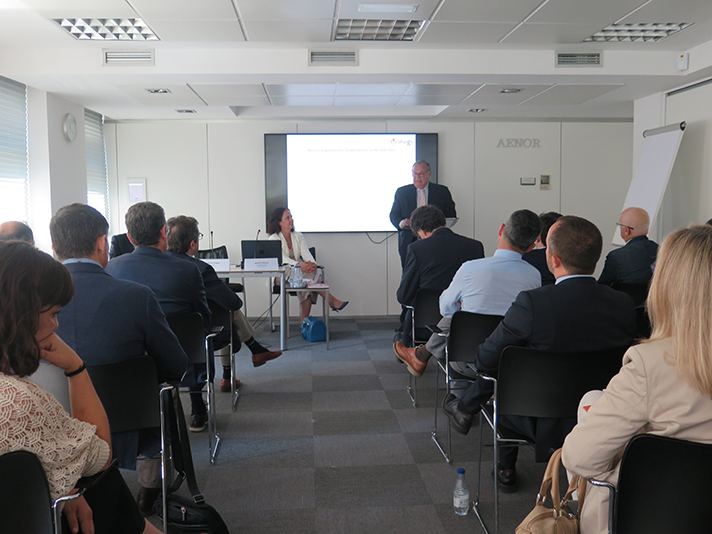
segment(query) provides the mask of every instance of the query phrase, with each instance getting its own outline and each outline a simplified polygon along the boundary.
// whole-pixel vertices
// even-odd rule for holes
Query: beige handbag
[[[559,502],[560,495],[559,488],[559,467],[561,463],[561,449],[557,449],[551,456],[544,475],[540,491],[537,498],[535,507],[527,516],[516,529],[515,534],[576,534],[580,533],[579,524],[579,518],[585,493],[586,480],[578,475],[574,476],[563,499]],[[568,513],[565,509],[572,495],[578,489],[578,511],[575,515]],[[554,508],[547,508],[545,504],[547,491],[551,486],[551,496]]]

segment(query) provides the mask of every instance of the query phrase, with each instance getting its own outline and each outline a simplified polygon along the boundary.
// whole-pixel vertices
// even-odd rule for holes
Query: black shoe
[[[517,491],[518,485],[518,479],[516,473],[516,468],[508,469],[498,470],[498,489],[504,493],[513,493]],[[492,473],[492,477],[494,477],[494,470]]]
[[[203,414],[192,414],[190,419],[189,430],[193,432],[201,432],[205,429],[208,419],[207,413]]]
[[[158,498],[161,492],[161,488],[146,488],[141,486],[136,499],[139,510],[144,517],[149,516],[153,514],[153,505]]]
[[[463,435],[467,435],[470,429],[473,419],[473,415],[463,412],[458,409],[459,399],[452,394],[447,394],[443,400],[443,410],[450,420],[455,431]]]

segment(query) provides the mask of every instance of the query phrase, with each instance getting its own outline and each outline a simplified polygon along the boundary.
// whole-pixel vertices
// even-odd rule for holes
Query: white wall
[[[185,213],[199,219],[206,240],[213,230],[215,246],[227,244],[233,263],[240,260],[240,240],[254,238],[258,228],[265,232],[264,133],[318,132],[430,132],[439,133],[439,182],[452,190],[460,220],[455,228],[458,233],[483,240],[488,256],[496,249],[496,229],[513,210],[526,207],[538,212],[552,210],[575,213],[579,210],[600,226],[615,223],[631,177],[632,129],[631,123],[481,123],[392,120],[382,121],[323,122],[315,121],[240,121],[221,123],[171,122],[120,123],[115,126],[116,143],[108,141],[110,177],[120,193],[116,212],[122,220],[127,206],[125,181],[129,178],[146,178],[148,199],[162,204],[168,217]],[[308,243],[317,248],[319,263],[326,266],[327,278],[338,298],[349,300],[348,315],[379,315],[400,313],[394,296],[401,276],[395,236],[375,245],[365,234],[308,234]],[[266,309],[268,292],[263,281],[248,280],[248,315],[257,316]],[[527,150],[496,148],[502,137],[540,138],[540,148]],[[553,183],[550,191],[539,190],[538,180],[540,174],[549,174]],[[518,185],[520,176],[536,176],[538,186],[526,188]],[[378,243],[388,237],[388,233],[373,233],[370,237]],[[583,196],[576,193],[578,187],[586,192]],[[297,229],[300,214],[294,213]]]

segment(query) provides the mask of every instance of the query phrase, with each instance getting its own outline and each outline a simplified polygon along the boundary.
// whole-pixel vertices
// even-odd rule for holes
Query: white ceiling
[[[712,0],[418,0],[415,13],[359,12],[359,3],[385,3],[380,0],[103,0],[0,0],[0,74],[91,108],[115,120],[167,119],[306,118],[444,118],[465,120],[520,119],[631,119],[635,99],[698,81],[712,75]],[[159,42],[77,41],[50,19],[77,18],[142,18],[160,38]],[[424,20],[421,30],[413,42],[377,41],[332,41],[337,19],[367,19]],[[690,28],[657,43],[581,43],[584,38],[612,23],[657,22],[694,23]],[[102,66],[102,50],[155,50],[155,63],[150,66]],[[308,57],[311,50],[357,51],[357,66],[309,66]],[[603,52],[601,67],[554,67],[556,52]],[[689,51],[690,68],[682,73],[675,68],[678,55]],[[148,89],[170,89],[170,94],[149,94]],[[178,114],[175,109],[195,109],[195,115]],[[470,108],[487,108],[484,113],[468,113]],[[500,90],[515,88],[521,91],[504,95]]]

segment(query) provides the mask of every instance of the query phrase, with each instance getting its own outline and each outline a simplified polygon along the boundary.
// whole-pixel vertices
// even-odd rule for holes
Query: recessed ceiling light
[[[418,4],[387,4],[365,3],[360,3],[358,9],[359,12],[377,12],[381,13],[385,12],[412,13],[416,11],[418,7]]]
[[[412,41],[425,22],[421,20],[393,20],[371,19],[339,19],[338,21],[333,40],[354,40],[387,41]]]
[[[172,92],[168,89],[162,88],[151,89],[153,88],[150,88],[144,89],[151,94],[169,94]]]
[[[692,26],[693,23],[638,23],[634,24],[613,24],[606,27],[600,31],[585,39],[584,42],[656,42],[661,40]]]
[[[499,91],[499,92],[503,94],[514,94],[522,92],[522,89],[518,88],[505,88]]]
[[[131,41],[155,41],[160,40],[141,18],[122,18],[104,19],[82,18],[59,18],[52,20],[77,40],[108,40]]]
[[[196,110],[190,109],[176,109],[175,111],[182,114],[195,114],[196,112]]]
[[[466,111],[469,113],[481,113],[487,111],[487,109],[485,108],[471,108]]]

